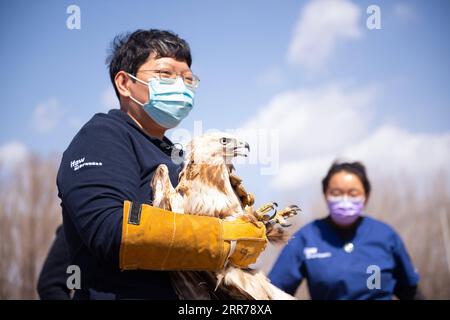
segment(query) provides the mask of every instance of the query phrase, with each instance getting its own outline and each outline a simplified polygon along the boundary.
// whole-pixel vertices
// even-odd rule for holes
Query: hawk
[[[153,193],[153,205],[176,213],[211,216],[223,219],[235,219],[239,217],[247,219],[251,222],[262,221],[266,224],[267,238],[272,242],[286,241],[286,235],[280,226],[288,226],[286,219],[296,214],[300,209],[295,204],[280,211],[275,210],[277,203],[268,203],[257,210],[253,210],[254,199],[252,194],[246,192],[241,179],[235,175],[232,159],[238,156],[246,156],[250,148],[248,144],[227,133],[213,133],[194,138],[187,146],[187,153],[184,165],[179,175],[178,185],[174,188],[170,180],[167,166],[163,164],[159,165],[156,170],[151,182]],[[227,266],[220,272],[198,271],[171,271],[171,278],[173,286],[179,297],[183,299],[255,299],[259,300],[286,299],[294,298],[271,284],[269,279],[261,272],[249,269],[242,269],[231,266]]]

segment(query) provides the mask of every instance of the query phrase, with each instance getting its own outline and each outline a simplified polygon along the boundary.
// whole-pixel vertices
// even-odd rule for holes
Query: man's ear
[[[129,76],[127,75],[125,71],[119,71],[116,75],[114,79],[116,87],[121,97],[128,97],[130,96],[130,92],[129,87],[131,80]]]

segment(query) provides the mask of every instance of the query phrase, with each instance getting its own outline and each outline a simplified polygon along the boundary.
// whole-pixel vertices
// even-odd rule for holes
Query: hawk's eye
[[[221,144],[225,145],[226,144],[229,142],[229,139],[225,137],[222,137],[220,140]]]

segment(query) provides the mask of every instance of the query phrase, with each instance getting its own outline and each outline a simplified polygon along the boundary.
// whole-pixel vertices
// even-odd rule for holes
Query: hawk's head
[[[213,165],[217,165],[226,164],[230,169],[232,166],[232,159],[237,156],[246,156],[250,150],[250,147],[248,143],[237,138],[230,134],[221,132],[216,132],[207,134],[195,138],[188,144],[188,161],[194,161],[194,163],[201,163]]]
[[[242,141],[228,133],[223,133],[219,132],[206,134],[195,138],[187,145],[185,165],[179,176],[180,183],[178,184],[177,189],[183,196],[185,205],[184,207],[185,213],[203,215],[211,215],[222,218],[235,214],[242,214],[243,210],[242,205],[232,186],[230,179],[230,174],[233,170],[232,159],[237,156],[246,156],[250,148],[248,143]]]

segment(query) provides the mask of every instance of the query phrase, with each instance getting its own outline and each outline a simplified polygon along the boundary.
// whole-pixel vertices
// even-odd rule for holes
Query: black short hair
[[[131,74],[135,75],[139,68],[148,58],[150,54],[154,54],[156,58],[168,57],[173,58],[179,61],[185,61],[191,68],[192,60],[189,44],[176,34],[170,31],[160,30],[156,29],[144,30],[139,29],[131,33],[121,34],[115,37],[111,44],[110,53],[105,61],[109,67],[110,78],[115,90],[117,97],[121,98],[115,84],[114,79],[117,73],[122,70]]]
[[[371,190],[371,185],[367,175],[365,166],[360,162],[341,162],[335,161],[332,165],[328,171],[326,176],[322,179],[322,188],[324,195],[328,188],[329,182],[333,175],[339,172],[343,171],[354,174],[359,178],[362,184],[367,198],[369,197]]]

